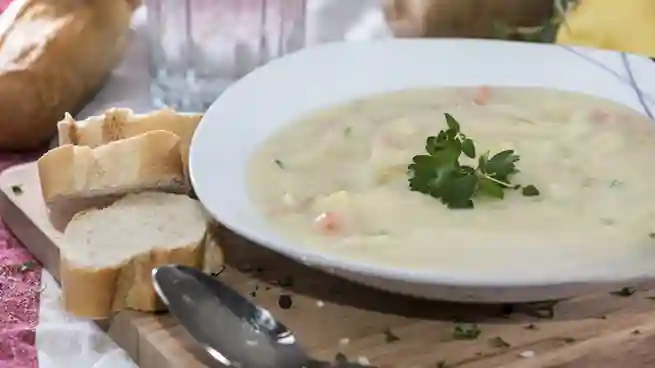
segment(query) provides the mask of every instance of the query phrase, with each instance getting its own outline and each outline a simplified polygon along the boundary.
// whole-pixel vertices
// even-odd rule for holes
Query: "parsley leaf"
[[[446,112],[445,117],[448,128],[456,133],[460,133],[460,126],[459,124],[453,116],[447,113]]]
[[[476,157],[476,154],[474,142],[469,138],[466,138],[462,143],[462,150],[465,155],[472,159]]]
[[[515,164],[521,159],[513,150],[506,150],[499,152],[492,156],[487,152],[477,157],[478,166],[474,167],[460,164],[459,159],[462,154],[471,159],[476,159],[476,146],[473,140],[461,132],[461,125],[452,115],[445,113],[447,129],[441,131],[435,136],[431,136],[426,139],[425,153],[414,156],[411,163],[408,167],[409,183],[410,190],[419,192],[441,200],[444,205],[451,209],[469,209],[474,207],[473,198],[479,195],[502,200],[505,196],[504,189],[517,189],[522,188],[522,194],[527,197],[538,196],[540,192],[535,185],[524,186],[512,184],[510,180],[513,175],[519,172]]]
[[[537,196],[541,193],[540,192],[534,185],[527,185],[522,188],[522,195],[528,197]]]
[[[503,199],[504,197],[504,191],[502,186],[488,178],[481,178],[479,182],[479,188],[480,192],[494,198]]]
[[[501,181],[508,183],[509,176],[518,172],[514,163],[520,160],[519,156],[514,154],[514,150],[506,150],[498,153],[489,159],[486,166],[486,174],[495,179]]]

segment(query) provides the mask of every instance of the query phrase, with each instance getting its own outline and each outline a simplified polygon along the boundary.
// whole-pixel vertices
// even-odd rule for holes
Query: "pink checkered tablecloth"
[[[6,228],[4,223],[0,222],[0,368],[28,368],[37,366],[37,352],[35,346],[35,332],[38,321],[41,284],[41,267],[36,263],[26,271],[20,267],[28,262],[33,262],[34,258],[26,249]],[[19,163],[34,160],[42,151],[19,154],[0,151],[0,172],[6,168]],[[0,12],[4,11],[12,0],[0,0]]]
[[[35,332],[38,321],[41,281],[41,267],[37,264],[25,271],[20,267],[27,262],[34,261],[33,257],[25,248],[6,228],[4,224],[0,222],[0,368],[25,368],[37,366],[37,354],[35,346]],[[0,172],[11,165],[35,159],[40,152],[20,154],[4,152],[0,151]]]

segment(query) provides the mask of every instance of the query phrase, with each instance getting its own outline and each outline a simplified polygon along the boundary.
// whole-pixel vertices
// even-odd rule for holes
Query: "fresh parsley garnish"
[[[19,266],[18,271],[22,273],[32,269],[37,266],[37,263],[34,261],[26,261]]]
[[[538,189],[533,185],[529,185],[522,188],[522,194],[527,197],[536,196],[538,196],[540,193]]]
[[[494,198],[503,199],[507,189],[522,189],[522,194],[527,197],[537,196],[541,193],[534,185],[522,186],[511,183],[511,177],[520,171],[515,167],[520,158],[513,150],[504,150],[490,157],[489,151],[477,157],[476,146],[473,140],[461,132],[461,126],[452,115],[446,113],[445,118],[448,129],[440,131],[436,136],[427,137],[425,146],[426,154],[421,154],[413,157],[412,163],[408,166],[410,190],[419,192],[440,199],[443,204],[452,209],[474,208],[473,198],[478,195],[482,195]],[[460,156],[463,154],[471,160],[477,159],[477,167],[460,163]]]

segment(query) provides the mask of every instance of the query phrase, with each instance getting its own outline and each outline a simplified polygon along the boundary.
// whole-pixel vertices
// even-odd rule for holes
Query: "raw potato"
[[[513,27],[538,25],[551,16],[553,11],[553,0],[385,0],[384,9],[387,21],[394,34],[399,37],[466,37],[489,38],[494,36],[493,29],[494,22],[500,22]]]
[[[138,136],[113,142],[93,149],[87,146],[64,145],[51,150],[37,161],[38,170],[42,194],[49,211],[50,221],[56,229],[63,230],[70,219],[78,212],[89,208],[106,206],[122,195],[149,190],[155,190],[176,193],[189,193],[189,188],[183,168],[179,145],[180,137],[168,131],[153,131]]]
[[[151,192],[127,196],[104,209],[94,209],[78,214],[66,229],[61,250],[61,277],[64,305],[67,311],[79,317],[103,319],[120,310],[131,309],[150,312],[164,309],[153,288],[151,274],[152,269],[158,266],[173,263],[202,268],[203,266],[216,269],[216,265],[206,263],[222,263],[222,252],[207,235],[207,219],[199,202],[184,195]]]
[[[32,149],[46,143],[56,132],[56,125],[66,112],[77,113],[101,86],[103,82],[122,57],[127,44],[133,7],[138,5],[139,1],[113,0],[14,0],[0,17],[0,107],[0,149]]]

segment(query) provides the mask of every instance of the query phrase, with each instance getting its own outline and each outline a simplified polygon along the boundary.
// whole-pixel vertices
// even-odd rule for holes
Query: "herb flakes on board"
[[[441,200],[443,204],[452,209],[469,209],[474,207],[473,198],[481,196],[503,199],[507,189],[522,189],[522,194],[527,197],[538,196],[540,192],[535,185],[520,186],[511,182],[511,177],[519,171],[515,165],[521,158],[512,150],[505,150],[492,155],[488,152],[478,156],[475,142],[469,137],[462,133],[460,124],[452,115],[445,113],[447,129],[427,138],[425,147],[426,153],[414,156],[408,168],[409,177],[408,181],[410,190],[419,192]],[[461,163],[459,158],[463,155],[469,159],[477,162],[477,167]]]
[[[285,288],[291,287],[294,285],[294,281],[292,276],[284,276],[274,282],[274,284],[280,287]]]
[[[15,195],[19,195],[23,194],[23,189],[22,185],[12,185],[11,188],[13,194]]]
[[[33,261],[27,261],[23,263],[18,267],[18,272],[22,272],[21,273],[34,269],[37,265],[37,262]]]
[[[617,291],[611,293],[612,295],[622,297],[627,297],[631,296],[637,292],[636,288],[632,287],[625,287]]]
[[[286,310],[291,308],[293,304],[292,297],[287,294],[283,294],[279,296],[278,300],[278,304],[280,308]]]
[[[509,343],[501,337],[499,336],[491,338],[490,340],[490,344],[494,347],[499,348],[507,348],[511,347],[511,344]]]
[[[226,271],[227,267],[224,265],[222,265],[218,268],[219,269],[212,272],[211,271],[211,276],[213,277],[217,277],[221,275],[222,273]]]
[[[401,340],[400,339],[396,334],[395,334],[391,331],[392,330],[388,328],[383,331],[385,338],[385,342],[388,343],[393,343]]]
[[[523,306],[525,307],[524,314],[534,317],[544,319],[553,319],[555,316],[555,307],[559,301],[544,301],[540,302],[527,303]]]
[[[475,340],[481,335],[482,331],[477,324],[459,324],[455,326],[452,336],[456,340]]]

